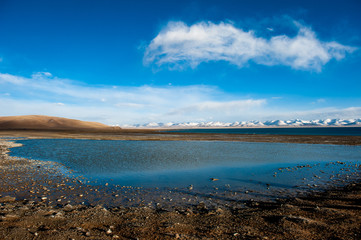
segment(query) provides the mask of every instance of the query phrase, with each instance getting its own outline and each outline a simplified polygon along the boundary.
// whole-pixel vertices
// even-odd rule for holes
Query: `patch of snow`
[[[308,120],[295,119],[291,120],[279,120],[257,121],[238,121],[231,123],[231,122],[209,121],[211,122],[195,122],[175,123],[171,122],[165,123],[160,123],[152,122],[144,124],[123,125],[120,127],[127,128],[216,128],[239,127],[279,127],[277,126],[283,127],[292,126],[296,127],[309,126],[361,126],[361,118],[356,119],[340,119]]]

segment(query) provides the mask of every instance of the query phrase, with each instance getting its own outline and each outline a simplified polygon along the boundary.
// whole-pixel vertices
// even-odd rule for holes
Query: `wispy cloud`
[[[343,108],[331,107],[328,107],[324,108],[319,108],[307,110],[299,111],[285,111],[267,115],[267,119],[303,119],[307,120],[318,119],[347,119],[360,118],[361,114],[361,107],[349,107]]]
[[[249,114],[250,111],[258,110],[261,106],[265,105],[267,101],[264,99],[256,99],[258,100],[250,99],[245,100],[234,101],[220,102],[213,102],[215,101],[202,102],[187,106],[187,107],[177,109],[170,112],[169,115],[186,115],[190,114],[194,115],[195,114],[199,115],[220,113],[221,114],[229,116],[230,115],[242,114],[242,113],[246,112]],[[218,116],[213,116],[216,117]]]
[[[254,99],[244,99],[228,94],[213,86],[198,85],[184,86],[167,86],[161,87],[143,86],[137,87],[103,86],[88,85],[67,79],[60,79],[45,72],[33,74],[30,78],[0,73],[0,88],[5,89],[10,95],[0,95],[0,103],[1,115],[43,114],[77,118],[104,122],[110,124],[140,123],[150,121],[172,121],[180,119],[191,121],[201,118],[209,118],[220,114],[225,116],[236,115],[240,112],[251,111],[263,104],[266,100]]]
[[[330,106],[320,109],[297,110],[300,106],[291,104],[289,99],[284,100],[279,96],[276,105],[273,98],[259,98],[245,97],[229,94],[213,86],[200,85],[182,86],[171,86],[157,87],[147,86],[133,87],[88,85],[67,79],[61,79],[53,76],[49,73],[35,73],[30,78],[0,73],[0,89],[6,91],[0,93],[0,116],[13,115],[40,114],[66,117],[101,122],[108,124],[131,124],[151,122],[181,122],[218,121],[230,122],[234,121],[255,120],[290,119],[294,118],[311,119],[338,118],[359,118],[361,114],[361,107],[338,108]]]
[[[312,104],[319,104],[327,102],[326,101],[326,99],[322,98],[321,98],[317,99],[317,100],[312,102]]]
[[[319,40],[313,30],[296,22],[295,23],[298,28],[298,33],[295,37],[290,37],[286,35],[277,35],[267,39],[262,37],[258,37],[254,31],[246,31],[236,27],[232,24],[222,22],[218,24],[210,22],[200,22],[189,26],[182,22],[169,22],[167,26],[152,40],[146,49],[144,56],[144,64],[166,65],[172,69],[181,69],[185,67],[189,67],[196,68],[201,62],[218,61],[226,61],[241,68],[251,61],[258,64],[267,65],[283,65],[298,69],[317,71],[321,71],[322,67],[332,59],[341,60],[349,53],[354,52],[356,48],[344,45],[334,41],[327,42]]]

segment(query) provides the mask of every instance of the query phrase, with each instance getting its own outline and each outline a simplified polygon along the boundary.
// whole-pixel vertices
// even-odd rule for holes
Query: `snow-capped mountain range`
[[[361,118],[356,119],[336,119],[314,120],[302,120],[298,119],[292,120],[282,120],[260,121],[250,121],[232,122],[234,123],[226,122],[221,122],[217,121],[209,122],[197,122],[175,123],[171,122],[167,123],[159,123],[153,122],[144,124],[126,125],[121,126],[127,128],[214,128],[237,127],[283,127],[292,126],[296,127],[309,126],[361,126]]]

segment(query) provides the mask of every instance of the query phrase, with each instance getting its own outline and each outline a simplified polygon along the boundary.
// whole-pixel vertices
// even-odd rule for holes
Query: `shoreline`
[[[162,132],[158,130],[147,130],[121,129],[123,130],[105,132],[101,131],[53,131],[45,130],[41,131],[37,130],[0,130],[0,137],[25,137],[30,139],[43,138],[58,138],[106,140],[142,140],[146,141],[150,140],[155,141],[228,141],[251,142],[269,142],[292,143],[319,144],[353,145],[361,145],[361,136],[333,136],[311,135],[272,135],[250,134],[232,134],[210,133],[194,133],[172,132]]]
[[[262,126],[230,126],[228,127],[224,126],[216,127],[218,126],[206,127],[193,127],[189,126],[183,127],[128,127],[123,129],[128,129],[137,130],[135,129],[142,130],[170,130],[168,131],[177,130],[198,129],[269,129],[276,128],[274,129],[281,128],[332,128],[357,128],[361,127],[360,123],[359,125],[338,125],[340,126],[334,125],[328,125],[330,126],[324,125],[304,125],[300,126],[292,125],[269,126],[266,125]]]
[[[271,239],[310,238],[325,239],[333,237],[343,239],[347,238],[354,239],[361,237],[359,228],[361,221],[361,182],[350,183],[342,188],[332,188],[322,192],[312,192],[305,196],[294,198],[281,199],[275,202],[247,201],[241,206],[211,205],[195,201],[185,205],[178,204],[174,202],[167,205],[154,203],[153,207],[145,205],[136,207],[128,206],[119,201],[117,206],[108,208],[88,202],[82,204],[84,192],[90,191],[83,179],[73,179],[65,176],[55,169],[53,164],[34,160],[14,158],[7,155],[8,147],[16,145],[1,142],[1,176],[5,183],[11,185],[8,191],[0,197],[0,238],[43,239],[73,239],[153,239],[157,238],[166,239],[200,239],[204,238],[219,239]],[[103,186],[89,194],[94,200],[105,194],[111,194]],[[52,187],[61,193],[58,199],[51,199],[49,195]],[[34,198],[30,199],[22,190],[29,191],[26,186],[30,187]],[[137,194],[141,194],[143,190],[126,188],[122,191],[132,191]],[[11,167],[10,171],[3,167]],[[129,201],[119,196],[121,200]],[[24,180],[28,181],[24,187]]]

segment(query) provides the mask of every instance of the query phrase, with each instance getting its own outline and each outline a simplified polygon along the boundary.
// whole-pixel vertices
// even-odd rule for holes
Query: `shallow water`
[[[311,187],[315,188],[326,186],[331,180],[345,177],[349,178],[358,173],[361,153],[361,146],[302,144],[230,142],[200,141],[133,141],[101,140],[49,139],[38,139],[36,140],[19,140],[23,147],[11,149],[11,155],[41,160],[58,162],[73,170],[75,175],[81,175],[92,180],[92,184],[103,184],[107,182],[118,185],[152,188],[157,187],[165,187],[185,189],[192,184],[194,190],[204,193],[208,193],[217,190],[230,190],[240,192],[250,190],[255,191],[259,195],[274,197],[281,192],[303,191]],[[211,178],[220,179],[212,182]]]

